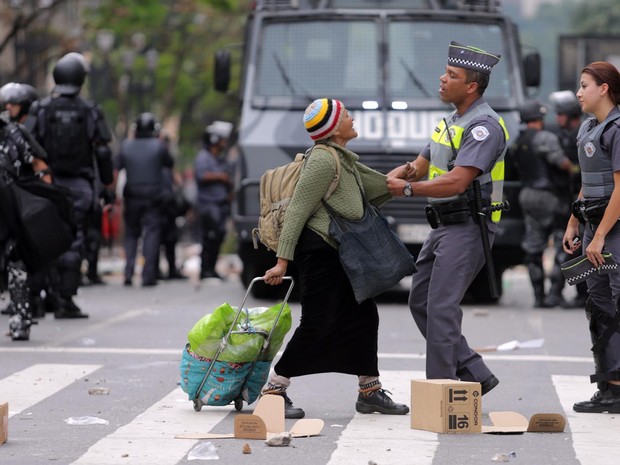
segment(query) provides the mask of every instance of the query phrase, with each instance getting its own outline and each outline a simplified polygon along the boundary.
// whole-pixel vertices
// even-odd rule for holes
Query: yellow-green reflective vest
[[[430,144],[430,163],[428,175],[429,180],[449,172],[448,163],[455,160],[452,145],[457,155],[462,142],[463,136],[471,125],[472,121],[482,115],[488,115],[496,119],[502,128],[507,142],[509,135],[503,120],[485,101],[473,108],[446,129],[444,120],[440,121],[438,125],[433,132]],[[492,182],[491,204],[496,205],[502,202],[504,174],[504,159],[508,144],[507,144],[490,172],[486,172],[477,177],[482,186]],[[438,198],[430,197],[427,200],[431,203],[444,203],[457,199],[459,195],[448,197]],[[501,211],[496,211],[491,214],[492,221],[498,223],[501,217]]]

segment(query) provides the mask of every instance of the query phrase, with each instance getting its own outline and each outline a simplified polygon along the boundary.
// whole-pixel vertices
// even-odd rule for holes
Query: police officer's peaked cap
[[[476,47],[463,45],[453,41],[449,45],[448,65],[475,71],[480,72],[484,74],[489,75],[493,66],[500,60],[501,55],[490,53]]]
[[[572,118],[581,116],[583,112],[575,94],[569,90],[565,90],[553,92],[548,96],[556,113],[566,115]]]
[[[53,71],[53,76],[55,84],[53,92],[63,95],[73,95],[79,93],[81,87],[84,83],[86,75],[89,71],[89,67],[86,61],[82,55],[76,52],[70,52],[61,57],[56,64]]]
[[[519,110],[521,122],[525,123],[538,120],[543,120],[547,112],[547,109],[543,103],[537,100],[527,100]]]

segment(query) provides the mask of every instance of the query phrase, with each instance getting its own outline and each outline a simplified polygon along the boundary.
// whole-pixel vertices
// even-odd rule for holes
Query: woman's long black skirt
[[[338,252],[313,231],[305,227],[302,233],[295,252],[295,261],[299,274],[301,321],[274,368],[276,374],[287,377],[292,377],[318,373],[335,372],[354,375],[379,376],[377,353],[379,317],[376,305],[372,299],[357,304],[349,281],[340,263]]]

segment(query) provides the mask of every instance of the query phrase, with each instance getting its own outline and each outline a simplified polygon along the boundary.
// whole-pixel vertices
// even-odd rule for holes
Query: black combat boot
[[[55,319],[68,319],[83,318],[87,318],[90,316],[87,314],[82,312],[80,308],[75,304],[71,296],[58,296],[58,306],[55,311]]]
[[[573,410],[580,413],[602,413],[607,412],[616,414],[620,413],[620,386],[608,384],[607,389],[597,391],[589,401],[576,402],[573,406]]]

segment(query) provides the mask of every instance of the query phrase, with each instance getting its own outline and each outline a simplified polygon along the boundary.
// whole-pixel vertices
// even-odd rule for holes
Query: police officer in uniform
[[[581,178],[578,159],[577,136],[582,120],[583,111],[574,93],[569,90],[551,92],[549,99],[556,114],[556,124],[547,128],[558,136],[564,153],[573,164],[573,172],[561,179],[563,201],[566,206],[566,216],[570,216],[572,203],[577,199],[581,186]],[[573,301],[567,304],[567,308],[584,308],[587,297],[587,285],[584,281],[575,285],[576,295]],[[564,261],[571,259],[563,250],[561,240],[555,241],[555,237],[562,238],[566,226],[562,223],[554,234],[554,246],[556,254]]]
[[[216,121],[206,127],[203,136],[203,147],[199,152],[194,163],[194,170],[198,193],[197,202],[195,208],[198,214],[202,249],[201,254],[201,279],[208,278],[215,278],[222,279],[215,269],[220,249],[226,235],[226,223],[230,213],[230,204],[233,185],[232,176],[232,168],[226,157],[226,151],[233,127],[232,123],[221,121]]]
[[[28,340],[33,319],[27,267],[18,254],[19,229],[12,218],[15,216],[11,193],[5,189],[7,184],[20,177],[38,176],[47,182],[51,182],[45,159],[45,152],[19,123],[8,121],[0,114],[0,184],[2,188],[0,194],[0,283],[6,279],[10,296],[9,315],[10,313],[9,332],[13,341]],[[4,104],[16,100],[15,91],[19,94],[30,92],[28,88],[12,83],[14,86],[0,88],[0,98]],[[12,119],[19,119],[19,110],[11,113]],[[12,103],[14,109],[17,103]]]
[[[582,70],[577,97],[584,112],[592,115],[582,123],[577,138],[582,187],[580,197],[584,203],[585,211],[582,250],[580,242],[573,242],[580,235],[579,220],[574,214],[569,219],[563,241],[565,251],[570,254],[583,252],[594,266],[604,266],[603,251],[611,252],[617,262],[620,258],[620,118],[620,73],[615,66],[607,62],[592,62]],[[588,413],[620,413],[620,312],[618,308],[620,296],[620,272],[606,274],[591,273],[586,280],[589,296],[585,306],[593,347],[595,374],[590,377],[592,383],[597,383],[599,389],[590,400],[578,402],[573,405],[573,411]]]
[[[99,105],[78,96],[89,69],[84,57],[80,53],[72,52],[60,57],[53,70],[55,85],[51,95],[36,102],[31,106],[26,125],[47,152],[55,183],[69,189],[74,207],[74,216],[77,227],[76,237],[70,249],[58,259],[54,270],[51,274],[55,318],[88,318],[72,300],[80,285],[82,261],[84,257],[84,242],[88,224],[96,199],[94,180],[97,175],[105,186],[113,181],[111,151],[108,145],[113,138]]]
[[[567,307],[561,292],[565,281],[559,266],[567,260],[564,252],[555,254],[554,269],[550,277],[551,284],[549,294],[545,293],[545,274],[543,266],[543,254],[548,245],[550,236],[554,235],[554,243],[561,245],[563,233],[554,234],[566,220],[567,214],[566,207],[572,201],[563,195],[573,168],[571,161],[565,156],[557,136],[551,132],[544,129],[544,118],[547,112],[546,108],[539,100],[527,100],[520,109],[521,122],[525,125],[511,150],[523,186],[519,194],[519,202],[525,219],[525,234],[521,245],[525,253],[525,259],[534,293],[535,300],[534,307],[547,308],[558,306]]]
[[[119,171],[124,169],[126,173],[126,181],[123,192],[124,208],[123,215],[125,226],[125,236],[124,243],[126,260],[124,285],[131,286],[134,272],[139,240],[142,237],[142,253],[144,257],[144,265],[142,271],[142,286],[153,286],[157,284],[157,276],[159,268],[159,256],[161,225],[161,198],[163,186],[163,167],[173,167],[173,160],[166,145],[158,138],[160,126],[153,114],[147,112],[139,115],[135,122],[135,138],[123,141],[114,164],[115,181],[117,180]]]
[[[469,207],[474,199],[472,186],[478,181],[485,205],[500,203],[502,199],[503,170],[492,170],[503,163],[508,135],[502,119],[484,100],[483,95],[488,84],[492,67],[500,60],[499,56],[474,47],[462,45],[453,41],[449,45],[448,62],[440,81],[439,93],[442,101],[453,104],[457,108],[434,129],[430,142],[413,162],[394,169],[388,175],[388,187],[393,196],[426,196],[430,203],[428,209],[433,228],[425,240],[416,263],[417,271],[414,275],[409,300],[410,310],[417,325],[427,342],[426,375],[429,379],[457,379],[481,383],[483,396],[499,383],[479,354],[470,348],[461,330],[462,311],[460,303],[468,287],[485,263],[484,251],[481,245],[481,229],[475,220],[479,218]],[[501,211],[487,217],[485,221],[489,240],[492,245]]]

